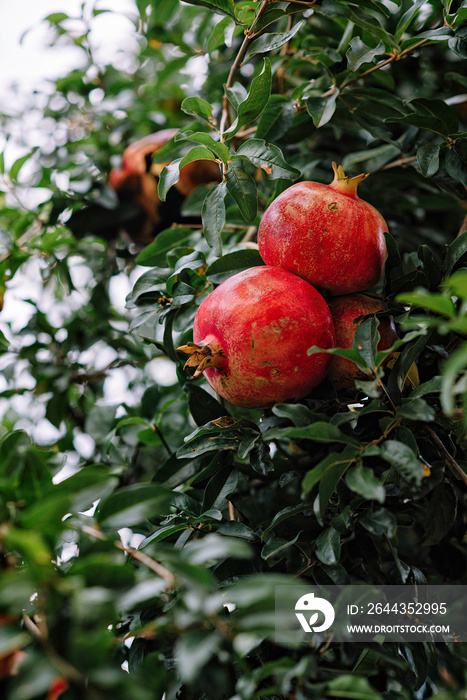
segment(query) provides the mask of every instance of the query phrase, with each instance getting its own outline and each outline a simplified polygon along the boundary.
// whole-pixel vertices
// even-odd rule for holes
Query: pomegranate
[[[356,317],[384,310],[384,304],[363,294],[355,294],[351,295],[336,297],[329,302],[336,335],[336,347],[348,349],[352,346],[357,327],[353,322]],[[332,356],[328,373],[328,377],[337,388],[353,388],[355,380],[369,380],[368,376],[351,361],[337,356]],[[382,317],[378,328],[380,335],[380,340],[377,347],[378,351],[388,350],[398,338],[392,317]]]
[[[109,178],[109,184],[116,191],[121,202],[128,204],[138,204],[144,215],[124,223],[128,233],[135,242],[146,244],[156,236],[159,232],[168,227],[177,220],[183,201],[198,185],[221,181],[219,166],[213,161],[205,160],[195,161],[183,167],[180,171],[180,179],[169,192],[166,202],[160,202],[157,189],[159,176],[165,164],[152,163],[152,156],[156,153],[177,133],[178,129],[164,129],[132,143],[124,152],[121,169],[112,169]]]
[[[265,266],[251,268],[237,274],[226,280],[203,300],[196,314],[193,333],[194,342],[177,349],[190,355],[186,365],[196,368],[195,377],[203,373],[216,392],[234,405],[251,408],[268,407],[280,402],[300,398],[308,394],[326,375],[330,357],[324,353],[308,356],[307,351],[313,344],[326,349],[334,346],[334,331],[329,307],[316,289],[300,278],[285,270]]]
[[[293,272],[320,289],[326,289],[333,295],[347,294],[362,291],[372,286],[381,278],[386,254],[384,232],[388,230],[384,219],[374,207],[360,199],[356,193],[358,184],[368,176],[364,174],[354,177],[346,177],[342,168],[333,163],[334,179],[330,185],[313,182],[302,182],[294,184],[277,197],[266,210],[262,218],[258,233],[259,251],[267,265],[277,266]]]

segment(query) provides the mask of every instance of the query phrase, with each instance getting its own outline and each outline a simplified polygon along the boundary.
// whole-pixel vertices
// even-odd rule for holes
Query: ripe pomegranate
[[[334,324],[336,339],[336,347],[348,349],[352,346],[357,327],[353,322],[357,317],[386,309],[382,303],[363,294],[354,294],[346,296],[340,296],[331,300],[329,304]],[[369,380],[368,376],[351,361],[337,356],[332,356],[328,372],[328,377],[337,388],[353,388],[355,380]],[[382,317],[378,328],[380,335],[380,340],[377,347],[378,351],[388,350],[398,338],[392,317]]]
[[[364,174],[351,178],[345,176],[342,167],[333,163],[334,179],[330,185],[313,182],[302,182],[294,184],[277,197],[266,210],[262,218],[258,233],[259,251],[267,265],[277,266],[293,272],[320,289],[326,289],[333,295],[347,294],[362,291],[374,285],[381,277],[386,254],[386,247],[383,233],[388,230],[384,219],[374,207],[360,199],[356,193],[358,184],[368,176]]]
[[[144,244],[150,242],[158,233],[177,221],[184,200],[198,185],[213,182],[219,182],[221,177],[219,167],[214,161],[204,160],[196,161],[183,167],[180,172],[180,179],[169,192],[166,202],[161,202],[157,192],[158,179],[163,167],[169,163],[160,164],[152,163],[152,156],[160,150],[179,130],[171,128],[162,130],[147,136],[133,143],[123,152],[122,168],[110,170],[109,183],[116,191],[121,202],[125,204],[137,204],[144,214],[125,223],[125,228],[133,241]]]
[[[334,346],[334,331],[329,307],[313,286],[287,271],[272,267],[252,267],[226,280],[203,300],[196,314],[194,326],[194,342],[177,349],[190,355],[186,365],[196,368],[195,377],[203,373],[215,391],[234,405],[251,408],[268,407],[280,402],[300,398],[308,394],[326,375],[330,357],[324,353],[308,356],[307,351],[313,344],[326,349]]]

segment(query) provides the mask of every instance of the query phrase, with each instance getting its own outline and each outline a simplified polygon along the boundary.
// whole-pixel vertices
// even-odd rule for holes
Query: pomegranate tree
[[[330,185],[313,182],[302,182],[294,184],[277,197],[266,210],[262,218],[258,233],[258,241],[260,253],[267,265],[277,266],[295,273],[320,289],[326,289],[333,295],[347,294],[366,290],[378,282],[382,275],[386,252],[384,233],[388,229],[385,220],[373,206],[357,197],[357,185],[368,176],[364,174],[348,178],[341,167],[333,163],[334,179]]]
[[[354,319],[372,313],[376,313],[385,309],[381,302],[363,294],[354,294],[334,298],[329,302],[335,330],[337,347],[347,349],[352,347],[357,327],[354,323]],[[350,360],[337,356],[332,356],[328,372],[328,377],[337,388],[353,388],[355,380],[365,380],[369,377]],[[378,351],[388,350],[398,338],[392,317],[381,317],[379,326],[380,340],[377,347]]]
[[[327,349],[334,346],[334,330],[329,307],[316,289],[307,282],[285,270],[266,266],[247,269],[226,280],[203,300],[196,314],[193,333],[194,341],[178,349],[190,355],[186,365],[196,368],[195,378],[202,373],[216,392],[234,405],[245,407],[268,407],[280,402],[301,398],[309,393],[326,375],[330,356],[323,353],[307,356],[307,349],[314,345]]]

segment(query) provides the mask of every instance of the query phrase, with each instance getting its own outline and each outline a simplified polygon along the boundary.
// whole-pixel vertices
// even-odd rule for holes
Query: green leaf
[[[421,172],[424,177],[432,177],[439,169],[439,164],[440,146],[430,143],[426,143],[417,149],[417,161]]]
[[[426,536],[423,542],[424,546],[434,545],[441,541],[448,533],[455,521],[457,513],[457,497],[451,484],[447,482],[443,482],[436,487],[431,494],[430,500],[425,513],[425,528]]]
[[[193,5],[206,7],[212,10],[212,11],[224,14],[229,15],[235,19],[235,6],[233,0],[186,0],[187,3]]]
[[[222,253],[221,244],[221,235],[225,222],[225,198],[227,193],[226,182],[224,181],[210,189],[204,201],[202,210],[203,232],[205,238],[207,242],[212,249],[214,254],[219,257]]]
[[[346,55],[348,63],[348,67],[350,71],[354,72],[364,63],[372,62],[375,57],[384,53],[385,49],[384,43],[380,41],[374,49],[364,44],[360,37],[354,37],[350,42]]]
[[[302,492],[305,497],[309,492],[323,477],[326,474],[334,469],[336,475],[342,468],[341,476],[354,460],[354,457],[358,454],[358,450],[352,447],[346,447],[342,453],[330,453],[314,467],[306,473],[302,483]],[[330,496],[340,477],[336,481],[329,494]],[[332,479],[329,481],[332,483]]]
[[[254,249],[243,249],[225,255],[211,263],[206,272],[206,278],[211,282],[218,284],[240,271],[253,267],[265,265],[258,251]]]
[[[331,526],[319,535],[316,541],[316,556],[324,565],[333,565],[338,563],[340,558],[340,534]]]
[[[410,420],[416,420],[428,422],[434,421],[436,416],[435,410],[426,401],[421,398],[412,398],[413,393],[411,397],[402,400],[402,404],[398,410],[395,418],[404,418]]]
[[[179,638],[175,646],[175,657],[179,674],[183,682],[187,683],[191,683],[201,675],[203,669],[214,656],[217,655],[221,640],[219,633],[216,631],[186,630],[183,635]]]
[[[455,407],[455,387],[459,374],[467,368],[467,343],[464,341],[459,347],[455,349],[447,360],[442,364],[442,385],[440,398],[444,413],[448,416],[453,415]]]
[[[419,487],[424,477],[424,470],[421,462],[413,451],[406,445],[396,440],[386,440],[380,447],[381,457],[394,466],[404,479],[410,482],[415,482]]]
[[[294,544],[300,536],[298,532],[292,540],[290,540],[274,535],[270,535],[266,543],[263,547],[261,552],[261,556],[265,561],[276,558],[284,553],[284,551]]]
[[[101,501],[96,513],[96,519],[99,525],[116,529],[124,527],[129,527],[143,523],[147,518],[154,517],[167,510],[171,493],[158,484],[138,483],[117,490],[110,496]]]
[[[336,109],[336,101],[339,93],[336,89],[331,96],[325,97],[309,97],[306,101],[306,107],[309,114],[312,118],[315,127],[319,128],[329,122],[333,115]]]
[[[195,422],[199,427],[211,421],[229,415],[228,411],[212,396],[201,387],[188,381],[183,387],[187,394],[188,406],[191,414]]]
[[[455,266],[467,252],[467,230],[454,239],[452,243],[447,245],[443,271],[445,276],[450,275]]]
[[[186,97],[181,104],[181,109],[187,114],[201,117],[210,123],[214,123],[213,114],[213,109],[212,105],[203,99],[198,97]]]
[[[225,17],[217,23],[214,27],[207,41],[206,47],[209,54],[212,54],[214,51],[225,43],[225,39],[226,29],[231,25],[231,21],[230,17]]]
[[[281,178],[288,179],[297,179],[300,175],[300,171],[288,164],[285,160],[279,147],[272,144],[267,144],[264,140],[257,138],[246,140],[237,151],[236,155],[245,157],[257,167],[262,169],[265,174],[267,179],[277,179]]]
[[[332,424],[323,421],[321,422],[316,422],[310,425],[299,427],[271,428],[265,432],[264,437],[265,441],[276,440],[280,438],[303,439],[307,439],[316,442],[329,443],[338,442],[350,445],[357,445],[360,443],[356,439],[343,433],[339,428]]]
[[[245,168],[241,160],[232,160],[229,164],[226,176],[226,180],[227,190],[237,204],[243,217],[249,222],[255,219],[257,211],[257,190],[255,180]]]
[[[268,139],[277,140],[287,133],[292,126],[295,118],[295,109],[292,101],[282,95],[275,95],[271,95],[267,105],[261,115],[257,126],[256,135],[257,139]]]
[[[395,34],[395,38],[398,43],[406,31],[411,23],[415,18],[422,6],[426,4],[426,0],[416,0],[413,4],[402,16],[399,20],[396,29]]]
[[[390,540],[394,537],[397,531],[397,521],[395,515],[390,511],[384,508],[380,508],[376,510],[369,510],[359,521],[362,526],[371,533],[378,537],[385,534]]]
[[[289,31],[281,33],[264,33],[252,42],[248,48],[245,58],[245,61],[257,54],[263,54],[270,51],[275,50],[281,47],[289,41],[300,31],[304,24],[304,21],[300,21]]]
[[[166,200],[167,193],[172,186],[178,182],[180,175],[180,171],[185,165],[198,160],[216,160],[215,155],[208,149],[202,146],[195,146],[185,156],[176,159],[162,169],[159,180],[158,191],[159,197],[162,202]]]
[[[467,148],[465,148],[465,144],[459,143],[461,144],[456,144],[449,149],[446,156],[446,170],[451,177],[458,182],[467,187]]]
[[[342,698],[342,700],[382,700],[382,695],[371,687],[367,679],[361,676],[346,674],[342,674],[328,682],[326,696],[333,698]]]
[[[311,504],[309,502],[305,502],[295,505],[289,506],[279,511],[274,517],[268,527],[266,527],[262,535],[263,540],[275,527],[289,518],[306,512],[312,512]]]
[[[435,294],[428,292],[422,288],[416,288],[413,292],[401,294],[396,297],[396,300],[405,303],[409,303],[416,306],[420,306],[431,311],[451,318],[455,316],[455,307],[450,297],[446,294]]]
[[[21,157],[16,160],[12,165],[9,172],[9,176],[12,181],[15,182],[21,169],[26,162],[32,157],[37,150],[37,147],[31,150],[32,151]]]
[[[225,133],[230,137],[236,134],[239,129],[255,120],[259,116],[266,106],[268,102],[271,90],[271,80],[272,80],[270,59],[265,58],[260,72],[251,82],[247,98],[238,105],[237,113],[237,118],[234,123]]]
[[[341,454],[338,459],[327,468],[321,479],[319,487],[319,511],[322,517],[324,517],[325,510],[329,500],[340,480],[350,466],[354,461],[359,452],[355,447],[347,446]]]
[[[176,227],[167,229],[158,234],[157,238],[144,248],[139,254],[136,259],[136,264],[151,267],[155,266],[162,267],[166,265],[166,257],[169,252],[175,248],[181,246],[188,246],[193,240],[193,230],[182,227]]]
[[[376,477],[372,469],[360,463],[353,466],[347,471],[345,480],[347,485],[351,490],[369,500],[375,500],[383,504],[386,495],[384,487]]]
[[[462,58],[467,58],[467,26],[461,26],[455,33],[454,37],[450,38],[448,42],[449,47],[454,53]]]
[[[210,134],[203,132],[195,132],[188,131],[182,132],[176,135],[176,141],[183,140],[196,142],[201,144],[209,149],[221,160],[225,163],[227,163],[231,156],[229,149],[224,143],[215,140]]]

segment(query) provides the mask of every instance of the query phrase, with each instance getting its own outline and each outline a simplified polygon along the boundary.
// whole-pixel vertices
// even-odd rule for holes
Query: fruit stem
[[[193,377],[196,378],[200,376],[206,368],[211,367],[224,370],[226,366],[226,360],[224,352],[219,342],[212,336],[209,337],[197,344],[189,341],[186,345],[178,347],[177,351],[190,355],[183,368],[190,367],[196,367]]]
[[[363,173],[354,177],[346,176],[341,165],[337,166],[336,162],[333,162],[332,165],[334,173],[334,180],[329,186],[342,194],[352,197],[357,197],[357,188],[360,183],[370,175]]]

